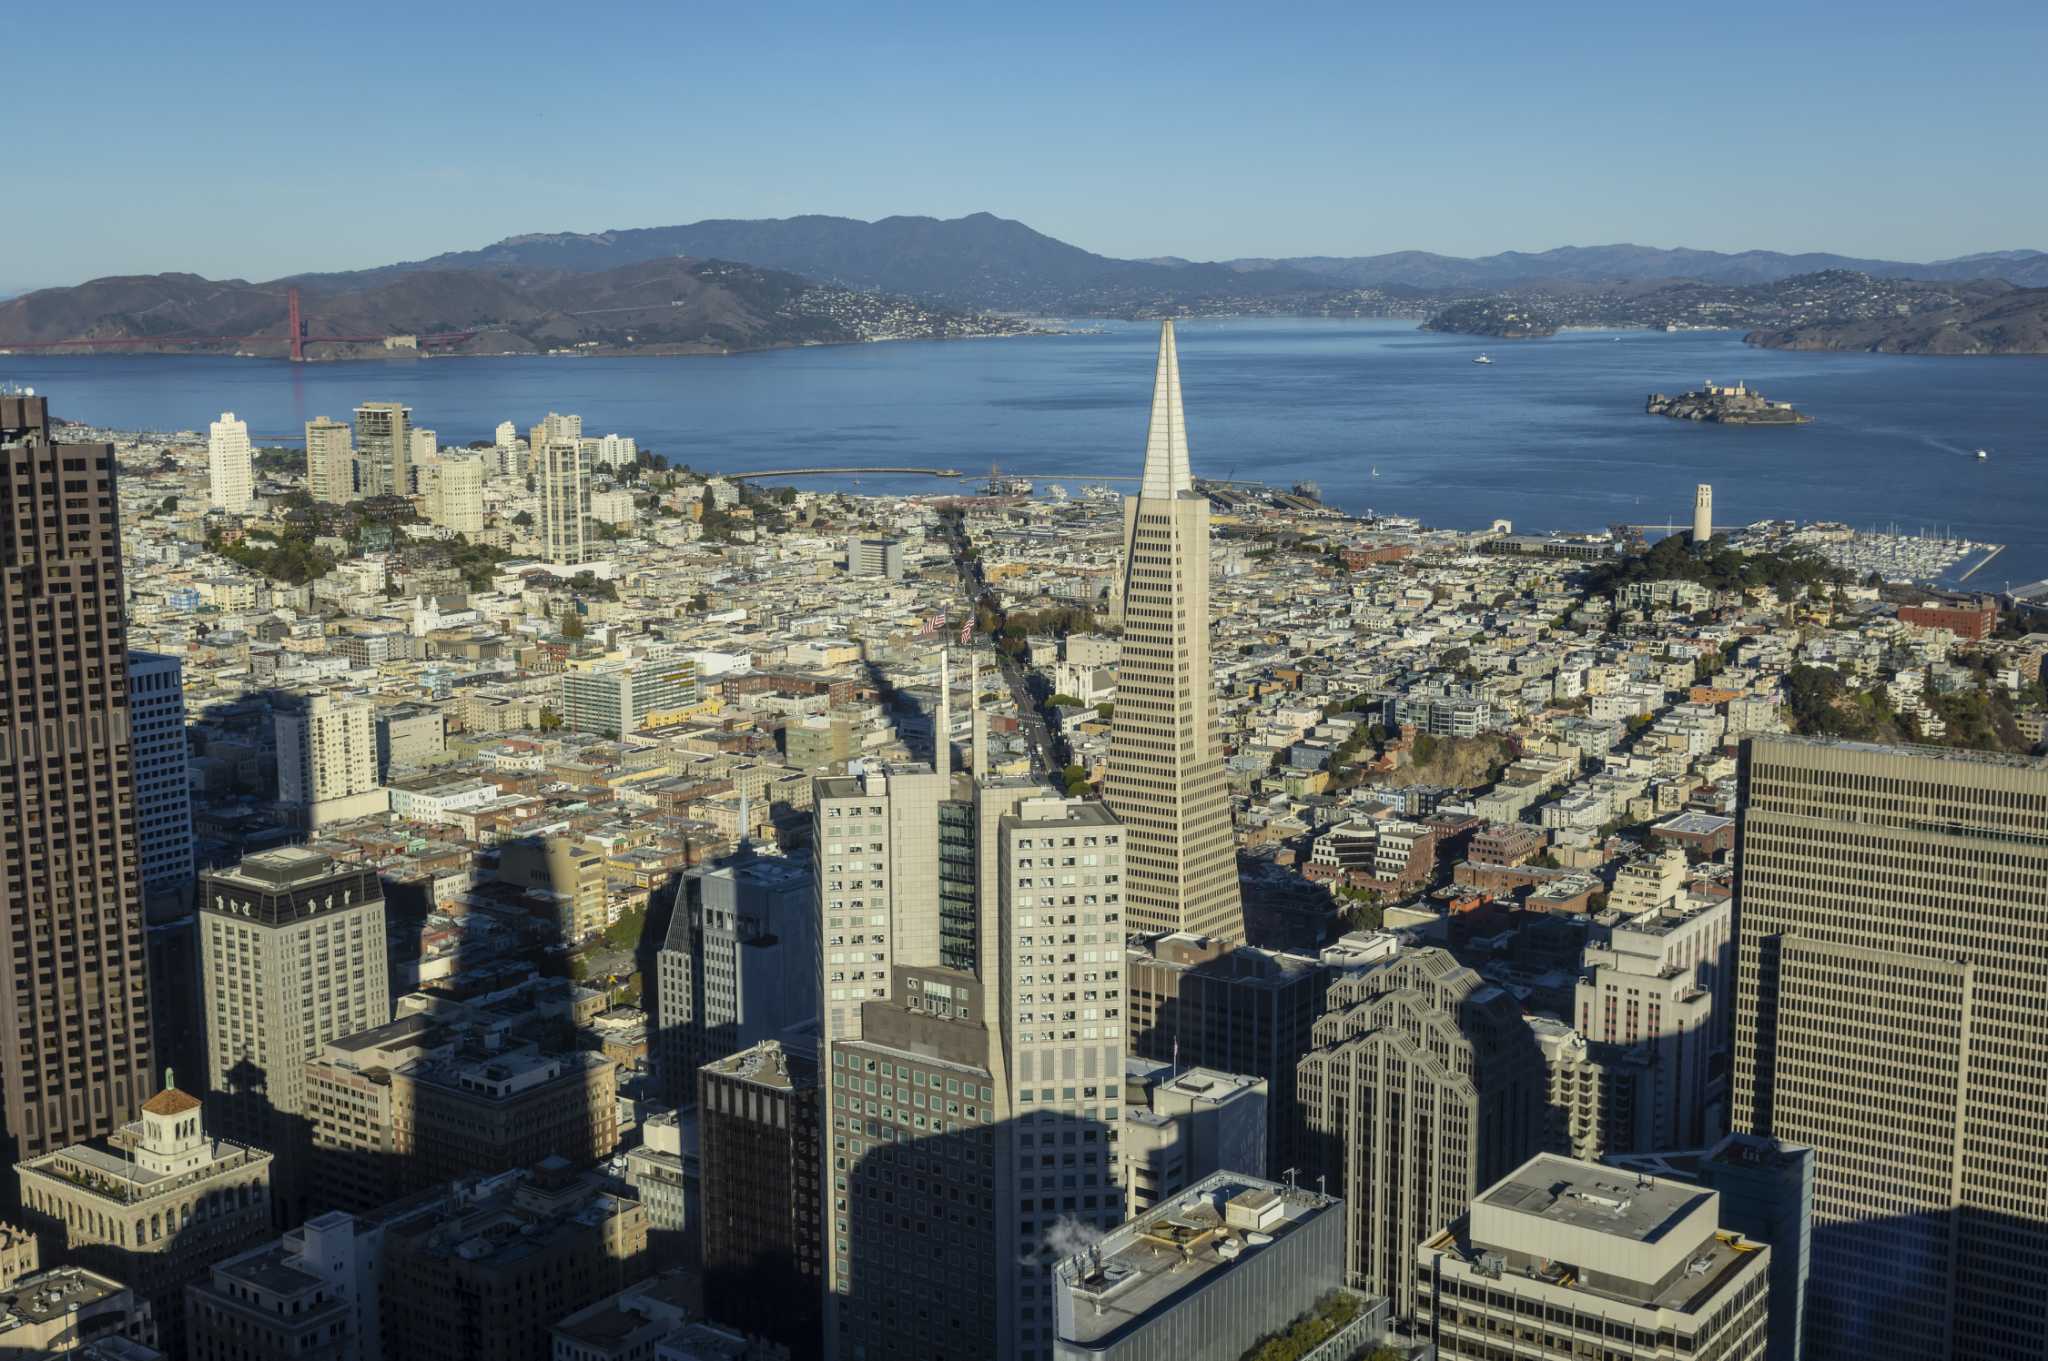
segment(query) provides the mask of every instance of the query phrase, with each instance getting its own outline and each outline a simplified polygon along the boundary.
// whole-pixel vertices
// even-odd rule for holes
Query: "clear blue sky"
[[[0,289],[171,269],[256,278],[422,257],[523,232],[659,225],[716,217],[997,213],[1108,255],[1200,258],[1423,249],[1459,254],[1621,241],[1727,249],[1822,249],[1911,260],[2048,243],[2048,4],[2028,3],[1727,5],[1459,3],[1297,5],[493,3],[41,3],[10,16],[9,207],[0,216]],[[20,185],[48,191],[31,212]]]

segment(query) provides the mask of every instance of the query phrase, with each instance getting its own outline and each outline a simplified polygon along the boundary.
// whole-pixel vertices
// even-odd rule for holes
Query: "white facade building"
[[[247,424],[229,411],[210,424],[208,445],[209,463],[209,494],[211,507],[235,514],[245,514],[253,502],[253,464]]]

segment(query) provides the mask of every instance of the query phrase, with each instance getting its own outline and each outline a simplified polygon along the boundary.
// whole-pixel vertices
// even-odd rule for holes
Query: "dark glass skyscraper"
[[[0,884],[6,903],[0,922],[0,1107],[7,1164],[109,1133],[133,1116],[153,1088],[139,849],[131,755],[115,460],[111,445],[53,443],[46,398],[0,394],[0,627],[6,634],[0,669]]]

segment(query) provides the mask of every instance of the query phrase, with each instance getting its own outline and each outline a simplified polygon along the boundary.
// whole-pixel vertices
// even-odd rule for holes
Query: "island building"
[[[1711,540],[1713,533],[1713,497],[1711,484],[1699,484],[1696,486],[1692,530],[1692,542],[1697,545],[1705,545]]]
[[[412,493],[410,420],[411,410],[399,403],[371,402],[355,408],[356,488],[362,498],[391,495],[407,498]]]
[[[1244,921],[1210,654],[1210,502],[1193,487],[1173,324],[1163,322],[1140,492],[1124,503],[1123,562],[1117,601],[1124,633],[1103,796],[1130,837],[1126,894],[1133,931],[1185,931],[1233,944],[1244,939]]]
[[[237,866],[207,872],[199,884],[200,973],[212,1122],[223,1134],[272,1152],[272,1207],[282,1228],[326,1207],[312,1199],[306,1068],[328,1042],[386,1023],[391,1015],[383,890],[376,870],[303,847],[287,847],[246,856]]]
[[[1770,1335],[1766,1351],[1767,1361],[1799,1361],[1804,1354],[1804,1319],[1809,1275],[1814,1150],[1746,1134],[1729,1134],[1711,1148],[1605,1159],[1611,1165],[1665,1180],[1700,1185],[1721,1194],[1721,1224],[1770,1247]]]
[[[130,695],[127,675],[115,458],[112,446],[54,443],[46,397],[0,395],[0,560],[12,640],[0,659],[0,948],[13,965],[0,974],[0,1038],[8,1058],[0,1067],[0,1147],[12,1163],[107,1136],[151,1094],[153,1069]],[[66,697],[62,724],[46,709],[60,695]],[[80,505],[59,507],[57,487],[71,484],[64,497]],[[69,846],[68,855],[50,855],[52,845]]]
[[[1255,1177],[1266,1175],[1266,1084],[1264,1079],[1200,1068],[1176,1072],[1171,1065],[1135,1058],[1127,1061],[1123,1121],[1117,1132],[1118,1177],[1126,1192],[1127,1215],[1133,1219],[1214,1173],[1225,1170]]]
[[[1414,1318],[1439,1357],[1449,1361],[1491,1361],[1504,1354],[1544,1361],[1611,1355],[1665,1361],[1707,1356],[1733,1361],[1762,1361],[1769,1339],[1771,1249],[1723,1226],[1719,1192],[1543,1153],[1483,1190],[1457,1220],[1416,1247]]]
[[[589,562],[587,536],[588,483],[580,440],[558,437],[534,446],[538,462],[542,537],[546,561],[557,566],[577,566]]]
[[[247,423],[236,418],[231,411],[210,424],[208,446],[209,482],[209,500],[212,508],[236,515],[247,514],[253,501],[253,466]]]
[[[1073,1231],[1114,1225],[1124,1211],[1112,1136],[1121,1118],[1123,1041],[1123,832],[1103,803],[1062,798],[1028,781],[975,782],[914,766],[820,779],[814,801],[814,842],[823,929],[824,1085],[829,1089],[832,1145],[824,1212],[827,1355],[1048,1360],[1054,1343],[1049,1269]],[[943,1221],[943,1234],[917,1230]]]
[[[1804,1328],[1810,1361],[2032,1356],[2048,1323],[2048,1207],[2041,1202],[2039,1119],[2048,1102],[2048,1045],[2041,1044],[2041,1017],[2048,1012],[2048,923],[2027,905],[2048,902],[2048,762],[1936,748],[1899,748],[1781,736],[1754,736],[1743,746],[1738,807],[1738,970],[1733,1122],[1735,1130],[1813,1149],[1812,1258]]]
[[[324,693],[296,696],[276,708],[275,719],[279,799],[310,832],[326,825],[388,811],[389,795],[378,783],[373,712],[369,699]]]
[[[704,1066],[700,1073],[700,1154],[703,1183],[701,1229],[704,1296],[722,1321],[786,1346],[793,1355],[819,1355],[823,1345],[819,1308],[823,1277],[822,1198],[819,1070],[814,1058],[771,1039]]]
[[[1387,1302],[1345,1291],[1343,1207],[1334,1199],[1234,1172],[1219,1172],[1199,1181],[1168,1202],[1132,1218],[1058,1264],[1053,1274],[1058,1324],[1054,1361],[1236,1361],[1251,1354],[1263,1338],[1285,1333],[1298,1319],[1319,1314],[1347,1320],[1324,1343],[1332,1357],[1362,1354],[1388,1328]]]
[[[1274,1171],[1301,1165],[1295,1071],[1300,1057],[1312,1047],[1314,1026],[1323,1013],[1330,975],[1313,957],[1240,946],[1231,949],[1214,940],[1185,933],[1133,936],[1125,951],[1125,971],[1130,1024],[1129,1053],[1145,1059],[1256,1077],[1266,1082],[1267,1166]]]
[[[1304,1122],[1304,1171],[1345,1201],[1348,1285],[1391,1299],[1396,1315],[1404,1317],[1416,1298],[1415,1245],[1458,1216],[1472,1196],[1538,1151],[1544,1136],[1548,1077],[1543,1058],[1515,999],[1437,947],[1407,950],[1381,965],[1333,980],[1311,1050],[1298,1064],[1297,1095]]]
[[[111,1139],[74,1145],[16,1164],[24,1210],[52,1259],[102,1272],[129,1287],[150,1320],[139,1341],[175,1352],[183,1336],[184,1286],[204,1275],[213,1263],[255,1244],[270,1232],[269,1153],[206,1134],[198,1098],[168,1086],[142,1104],[138,1120],[123,1126]]]
[[[899,539],[866,537],[854,534],[847,539],[847,570],[849,575],[856,577],[879,577],[893,581],[902,579],[904,569],[903,543]]]
[[[307,459],[307,492],[317,502],[338,506],[347,504],[358,495],[356,464],[352,428],[347,424],[319,415],[305,424],[305,443]]]
[[[710,1061],[776,1038],[819,1015],[819,944],[812,877],[807,864],[758,854],[744,844],[737,854],[718,864],[691,868],[680,876],[667,932],[657,955],[652,1004],[654,1068],[665,1099],[672,1105],[690,1105],[696,1101],[700,1069]]]

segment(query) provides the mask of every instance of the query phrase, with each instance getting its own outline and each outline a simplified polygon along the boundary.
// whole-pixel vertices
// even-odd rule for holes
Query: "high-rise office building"
[[[253,465],[247,423],[236,418],[231,411],[210,424],[208,447],[209,469],[209,498],[211,507],[234,514],[245,514],[253,501]]]
[[[131,740],[142,878],[146,888],[176,890],[187,885],[193,873],[193,830],[181,662],[176,656],[132,650],[128,656]]]
[[[451,455],[437,459],[434,466],[432,495],[429,499],[429,518],[435,524],[465,535],[475,535],[483,529],[483,503],[484,463],[481,457],[474,455]]]
[[[854,534],[847,538],[847,572],[852,577],[881,577],[890,580],[901,580],[904,568],[903,544],[901,540]]]
[[[1911,1357],[1990,1359],[2038,1356],[2048,1324],[2048,1190],[2040,1174],[2043,1112],[2048,1112],[2048,915],[2048,763],[2028,759],[1769,736],[1747,742],[1740,769],[1736,906],[1738,941],[1734,1121],[1735,1129],[1813,1148],[1812,1274],[1806,1313],[1806,1355],[1814,1361]]]
[[[1125,501],[1120,611],[1124,630],[1104,796],[1130,836],[1127,904],[1134,931],[1190,931],[1229,943],[1244,939],[1243,914],[1210,657],[1209,503],[1193,488],[1173,325],[1163,321],[1141,489]]]
[[[1130,1054],[1183,1066],[1199,1066],[1262,1078],[1267,1082],[1267,1168],[1275,1174],[1300,1165],[1296,1073],[1299,1058],[1311,1048],[1314,1026],[1323,1013],[1330,973],[1311,957],[1246,947],[1226,948],[1213,941],[1181,933],[1133,938],[1125,952]]]
[[[572,439],[557,439],[536,447],[544,552],[548,563],[573,567],[588,561],[587,528],[588,483],[580,443]]]
[[[1552,1361],[1625,1356],[1638,1361],[1679,1361],[1702,1356],[1733,1361],[1764,1361],[1770,1334],[1772,1248],[1726,1230],[1719,1192],[1682,1182],[1658,1180],[1544,1153],[1473,1196],[1455,1219],[1410,1248],[1419,1289],[1412,1303],[1419,1331],[1443,1361],[1492,1361],[1505,1357]]]
[[[280,802],[293,810],[310,831],[330,823],[388,811],[390,793],[378,784],[376,760],[377,750],[372,705],[366,699],[320,693],[296,697],[293,702],[279,705],[274,717]]]
[[[1545,1065],[1514,998],[1437,948],[1409,949],[1380,967],[1333,980],[1312,1050],[1299,1063],[1297,1095],[1305,1121],[1305,1171],[1346,1202],[1349,1278],[1354,1287],[1392,1298],[1396,1314],[1404,1316],[1415,1298],[1415,1246],[1460,1215],[1471,1198],[1540,1149],[1548,1084]]]
[[[307,461],[307,492],[315,501],[335,505],[345,505],[358,495],[355,455],[350,425],[319,416],[305,424],[305,438]]]
[[[151,1094],[153,1077],[123,606],[124,597],[113,447],[53,442],[46,397],[0,396],[0,566],[11,628],[0,658],[0,929],[0,1032],[6,1156],[18,1160],[110,1133]]]
[[[411,410],[400,403],[372,402],[355,408],[355,438],[358,490],[363,497],[387,495],[406,497],[412,495],[410,422]]]
[[[1123,1213],[1113,1140],[1122,1099],[1124,833],[1104,804],[1063,798],[1030,782],[982,784],[916,767],[818,780],[815,806],[831,1150],[825,1217],[829,1355],[1049,1358],[1055,1335],[1049,1272],[1072,1232],[1106,1229]],[[944,1234],[919,1234],[917,1221],[944,1214]]]
[[[269,1150],[277,1158],[272,1189],[281,1224],[296,1223],[325,1205],[309,1205],[306,1179],[311,1148],[306,1113],[306,1066],[332,1040],[383,1024],[391,1018],[383,894],[377,871],[298,846],[248,855],[238,865],[201,876],[198,905],[209,1086],[219,1127],[233,1137]]]
[[[725,862],[686,870],[678,885],[668,930],[656,957],[652,1054],[657,1078],[669,1103],[683,1106],[695,1100],[699,1069],[714,1060],[781,1036],[787,1029],[818,1017],[818,943],[811,876],[807,864],[743,850]]]
[[[815,1059],[769,1039],[702,1067],[698,1092],[702,1192],[701,1237],[705,1295],[721,1320],[780,1343],[797,1356],[818,1356],[822,1346],[819,1305],[822,1283],[820,1086]]]

